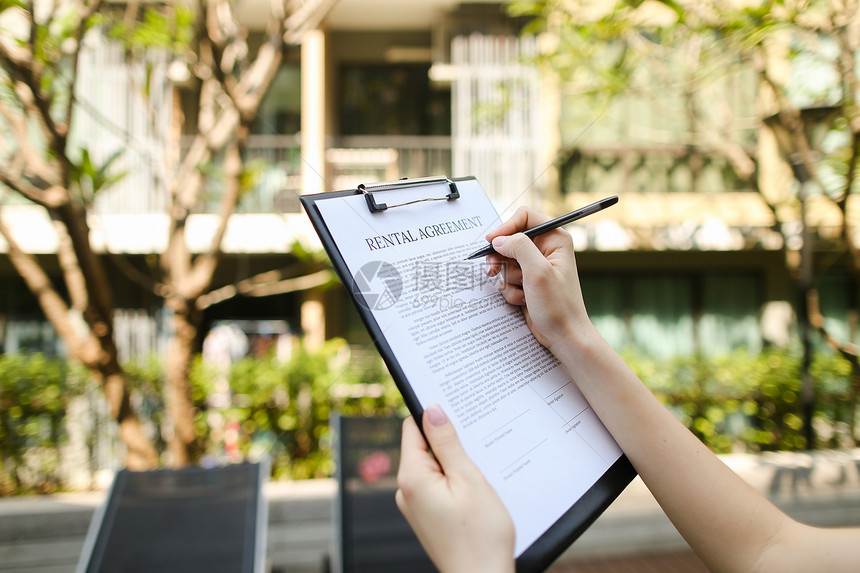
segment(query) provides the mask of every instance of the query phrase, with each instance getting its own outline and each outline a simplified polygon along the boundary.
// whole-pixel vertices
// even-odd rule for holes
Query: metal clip
[[[384,211],[390,208],[399,207],[427,201],[453,200],[459,198],[460,195],[455,182],[444,176],[413,179],[404,179],[394,182],[371,184],[359,184],[357,187],[357,192],[362,193],[366,200],[369,210],[373,213]],[[448,183],[450,191],[447,195],[440,197],[428,197],[391,205],[384,203],[377,203],[373,194],[377,192],[400,189],[411,187],[430,185],[441,183]]]

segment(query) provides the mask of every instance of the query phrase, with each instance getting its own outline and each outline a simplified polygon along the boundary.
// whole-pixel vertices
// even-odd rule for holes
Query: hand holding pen
[[[618,202],[618,196],[611,196],[591,204],[567,214],[551,220],[524,231],[523,234],[532,239],[542,234],[600,211]],[[466,257],[467,260],[483,257],[496,252],[491,243],[486,247],[482,248]]]

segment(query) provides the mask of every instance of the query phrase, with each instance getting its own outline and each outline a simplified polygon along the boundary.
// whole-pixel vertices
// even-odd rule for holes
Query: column
[[[325,33],[321,30],[310,30],[304,34],[301,47],[301,151],[303,160],[302,167],[302,191],[306,194],[327,191],[325,180]]]

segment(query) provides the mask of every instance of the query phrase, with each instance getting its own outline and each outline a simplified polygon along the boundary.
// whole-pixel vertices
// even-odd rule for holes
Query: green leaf
[[[23,1],[17,0],[0,0],[0,14],[10,8],[16,8],[27,9]]]
[[[71,177],[75,187],[79,190],[82,202],[87,206],[93,202],[98,192],[113,185],[121,180],[127,175],[128,171],[121,171],[114,173],[110,173],[112,165],[116,162],[125,151],[121,148],[113,153],[100,165],[95,165],[87,148],[80,148],[80,158],[78,162],[71,161]]]
[[[109,37],[122,41],[128,49],[137,48],[153,48],[167,50],[174,54],[183,54],[189,51],[195,36],[194,27],[194,14],[190,7],[183,4],[178,4],[165,7],[147,7],[141,21],[136,22],[130,26],[124,21],[116,23],[109,31]]]

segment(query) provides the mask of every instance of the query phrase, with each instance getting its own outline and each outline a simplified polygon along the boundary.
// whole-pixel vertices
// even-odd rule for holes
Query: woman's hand
[[[487,235],[497,254],[488,255],[488,274],[492,276],[501,275],[500,291],[509,303],[522,306],[529,326],[539,342],[552,351],[554,345],[561,344],[590,324],[582,297],[575,259],[572,238],[567,232],[559,229],[540,235],[532,240],[521,232],[549,220],[546,216],[527,208],[520,208],[509,220]]]
[[[424,411],[423,420],[424,433],[433,452],[431,453],[414,420],[410,416],[403,423],[401,458],[397,479],[399,488],[396,494],[396,502],[430,557],[442,573],[463,572],[501,572],[514,571],[514,528],[510,517],[497,494],[466,454],[449,419],[438,405],[432,405]]]

